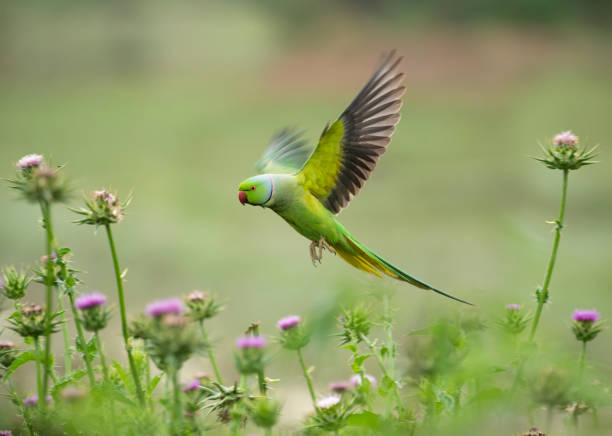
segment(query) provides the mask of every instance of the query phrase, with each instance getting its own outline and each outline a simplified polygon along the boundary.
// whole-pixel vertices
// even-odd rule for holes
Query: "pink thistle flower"
[[[77,298],[75,304],[78,309],[82,310],[86,310],[101,306],[105,304],[108,298],[103,294],[94,292],[95,293],[79,296],[81,297]]]
[[[356,387],[362,384],[362,379],[360,375],[358,374],[354,374],[349,380],[349,381],[352,385]],[[376,386],[376,379],[372,376],[368,374],[364,374],[364,377],[369,381],[370,385],[372,388]]]
[[[9,430],[0,430],[0,436],[12,436],[12,432]]]
[[[300,317],[296,315],[291,315],[293,316],[288,316],[281,319],[277,322],[277,326],[280,330],[285,331],[293,328],[297,326],[300,322]]]
[[[518,304],[509,304],[504,307],[508,310],[513,311],[517,310],[516,311],[520,310],[521,306]]]
[[[600,315],[597,311],[593,310],[582,310],[576,309],[573,314],[572,317],[575,321],[587,323],[592,323],[596,322],[600,319]]]
[[[257,335],[253,336],[242,336],[236,340],[236,347],[240,349],[247,349],[252,348],[259,349],[264,348],[267,344],[267,340],[262,336]]]
[[[337,393],[344,393],[348,391],[352,388],[352,384],[350,382],[344,381],[335,381],[337,382],[332,382],[329,386],[330,391]]]
[[[24,406],[29,407],[37,405],[38,401],[38,397],[37,395],[33,395],[24,399],[23,404],[24,402]],[[50,403],[52,401],[52,397],[49,395],[47,395],[46,400],[47,403]]]
[[[177,298],[172,298],[168,299],[155,301],[151,303],[146,306],[146,312],[148,316],[155,318],[168,314],[180,314],[184,312],[184,306],[181,300]]]
[[[40,166],[43,160],[43,156],[38,154],[28,154],[23,157],[18,161],[16,165],[18,169],[22,170],[29,169]]]
[[[182,389],[183,392],[187,392],[196,391],[200,389],[200,382],[198,378],[194,378],[188,382],[184,383]]]
[[[573,147],[578,143],[579,138],[570,131],[569,130],[560,133],[556,135],[553,139],[553,143],[557,146],[562,147]]]

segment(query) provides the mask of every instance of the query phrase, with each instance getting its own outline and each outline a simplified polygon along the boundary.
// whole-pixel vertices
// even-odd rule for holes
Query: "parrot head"
[[[258,175],[245,180],[238,186],[238,198],[241,204],[263,205],[271,199],[273,192],[273,186],[272,177],[269,175]]]

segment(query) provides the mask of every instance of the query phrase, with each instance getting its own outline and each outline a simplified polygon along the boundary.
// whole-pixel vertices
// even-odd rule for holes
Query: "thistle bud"
[[[498,323],[509,333],[516,335],[520,334],[526,327],[530,319],[528,315],[521,313],[521,306],[518,304],[506,304],[505,318]]]
[[[26,397],[23,402],[25,407],[29,407],[36,406],[38,403],[38,396],[36,395],[31,395],[33,396]],[[53,398],[49,395],[46,396],[46,401],[47,403],[51,403],[52,399]]]
[[[281,408],[280,402],[267,397],[257,397],[245,403],[249,415],[253,422],[259,427],[266,429],[270,429],[277,423]]]
[[[267,344],[266,340],[263,336],[255,335],[246,335],[235,340],[238,351],[235,355],[236,365],[240,373],[245,375],[258,373],[264,369],[264,349]]]
[[[330,391],[337,394],[343,394],[349,391],[350,391],[353,386],[351,382],[345,381],[338,381],[330,383],[329,388]]]
[[[17,352],[14,342],[4,340],[0,340],[0,366],[7,368],[12,364],[16,356]]]
[[[364,379],[366,380],[368,385],[372,388],[376,387],[377,382],[376,380],[372,375],[368,374],[364,374],[363,378],[360,374],[354,374],[349,380],[352,386],[357,387],[363,385],[364,383],[363,384]]]
[[[4,269],[0,278],[0,289],[7,299],[17,300],[24,297],[27,288],[32,279],[24,271],[17,271],[13,266],[4,268]]]
[[[600,314],[594,310],[578,310],[578,309],[573,312],[572,318],[574,322],[572,326],[572,330],[574,333],[577,340],[583,342],[588,342],[594,339],[601,332],[603,328],[600,322]]]
[[[31,154],[25,156],[19,160],[16,166],[18,170],[15,178],[7,180],[13,188],[19,191],[26,200],[34,202],[42,202],[49,203],[58,201],[62,201],[67,197],[69,190],[67,184],[57,170],[47,165],[41,155],[35,154]]]
[[[345,311],[340,320],[343,331],[341,335],[342,337],[342,344],[346,344],[354,342],[358,343],[362,341],[362,337],[368,334],[372,325],[370,319],[370,311],[363,306],[359,306],[350,311]]]
[[[595,147],[588,150],[584,147],[579,147],[579,138],[570,131],[566,131],[556,135],[552,140],[552,144],[546,148],[542,147],[545,154],[545,158],[537,158],[535,159],[543,163],[550,169],[572,170],[576,170],[583,166],[595,163],[592,159],[596,156],[595,151]]]
[[[306,424],[307,427],[314,427],[327,432],[336,432],[345,425],[348,413],[346,406],[342,403],[340,395],[329,395],[319,399],[316,403],[316,411],[314,415],[310,417]]]
[[[288,316],[281,319],[277,322],[277,326],[281,333],[280,342],[283,347],[290,350],[298,350],[304,347],[308,344],[310,338],[308,333],[304,327],[299,316],[294,315]]]
[[[118,223],[123,219],[125,210],[131,201],[131,194],[125,202],[121,202],[116,195],[105,189],[93,191],[89,197],[84,197],[85,207],[78,209],[70,209],[74,212],[85,217],[75,221],[77,224],[86,224],[99,226]]]
[[[110,317],[110,311],[106,308],[104,306],[106,302],[106,296],[99,293],[91,293],[93,294],[84,295],[78,298],[75,303],[76,307],[81,311],[81,320],[85,329],[89,331],[98,331],[105,328]]]
[[[146,307],[147,315],[152,319],[148,325],[141,325],[142,329],[141,333],[144,337],[149,354],[158,368],[164,371],[180,369],[183,363],[195,352],[203,348],[203,344],[200,338],[189,323],[187,317],[183,314],[184,308],[181,300],[175,298],[153,302]]]
[[[218,314],[221,309],[220,305],[216,303],[214,298],[209,293],[196,290],[185,296],[185,301],[188,308],[190,318],[196,321],[202,321],[213,317]]]
[[[16,332],[23,337],[31,337],[36,338],[44,334],[46,330],[44,312],[44,308],[35,304],[29,304],[24,306],[23,306],[9,317],[10,329]],[[56,331],[59,322],[54,320],[60,313],[56,313],[52,315],[51,329],[51,333]]]

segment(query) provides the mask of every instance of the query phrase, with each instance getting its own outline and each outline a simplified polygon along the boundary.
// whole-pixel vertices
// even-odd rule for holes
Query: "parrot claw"
[[[317,266],[317,261],[320,265],[323,254],[323,250],[326,249],[332,254],[336,255],[336,251],[328,244],[323,236],[320,240],[316,241],[312,241],[309,248],[312,262],[315,267]],[[318,253],[316,252],[318,248]]]

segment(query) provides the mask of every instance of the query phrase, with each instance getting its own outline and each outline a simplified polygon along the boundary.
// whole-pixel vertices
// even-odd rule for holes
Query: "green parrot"
[[[237,190],[240,203],[269,208],[279,215],[299,233],[311,241],[310,254],[313,264],[320,263],[324,248],[341,256],[346,262],[363,271],[382,277],[383,274],[426,290],[430,290],[466,304],[471,304],[432,286],[406,273],[367,248],[354,237],[348,231],[335,217],[361,189],[389,144],[396,125],[400,119],[401,98],[406,88],[401,85],[404,75],[396,69],[401,61],[393,52],[383,57],[379,67],[335,123],[326,125],[314,150],[301,138],[301,134],[286,128],[273,138],[269,147],[255,166],[259,174],[242,181]]]

